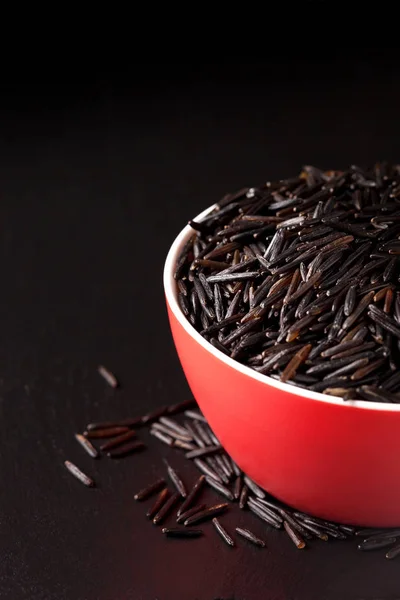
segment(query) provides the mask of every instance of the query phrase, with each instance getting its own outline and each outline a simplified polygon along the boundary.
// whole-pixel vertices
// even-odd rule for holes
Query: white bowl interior
[[[177,299],[177,288],[173,275],[177,259],[183,246],[194,231],[188,224],[177,236],[168,253],[165,264],[163,278],[166,298],[170,308],[176,318],[189,335],[207,351],[217,359],[227,364],[238,371],[264,384],[286,392],[311,399],[320,402],[354,408],[392,412],[400,412],[400,404],[381,403],[356,400],[343,401],[339,398],[312,391],[299,387],[284,383],[262,374],[232,359],[221,352],[204,339],[189,322],[181,311]],[[215,204],[195,217],[194,221],[200,221],[214,209]]]

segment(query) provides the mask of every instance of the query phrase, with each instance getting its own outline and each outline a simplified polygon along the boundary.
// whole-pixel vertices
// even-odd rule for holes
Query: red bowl
[[[166,260],[164,271],[164,286],[171,329],[178,354],[189,385],[201,409],[224,447],[244,472],[275,497],[300,510],[334,521],[358,525],[383,527],[400,526],[400,405],[385,404],[361,401],[346,401],[279,382],[231,359],[212,346],[195,330],[182,313],[177,301],[177,290],[173,275],[177,256],[193,230],[186,226],[173,243]],[[211,207],[196,218],[201,219],[211,211]]]

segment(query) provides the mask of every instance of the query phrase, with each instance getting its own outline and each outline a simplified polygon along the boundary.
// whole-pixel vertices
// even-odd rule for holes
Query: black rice
[[[205,418],[200,412],[191,410],[185,411],[185,416],[195,420],[199,420],[206,423],[207,422]]]
[[[400,545],[397,545],[391,549],[386,553],[386,557],[387,559],[391,559],[395,558],[400,555]]]
[[[226,503],[219,503],[221,504],[214,505],[198,512],[186,519],[184,523],[185,526],[196,524],[203,521],[211,519],[220,514],[226,511],[229,505]]]
[[[158,525],[163,522],[168,515],[172,510],[174,506],[179,500],[181,496],[177,491],[176,493],[169,497],[156,514],[153,519],[153,524]]]
[[[257,498],[265,498],[265,493],[250,477],[246,476],[245,475],[244,480],[244,481],[247,486],[251,491]]]
[[[249,493],[249,489],[245,483],[242,488],[239,500],[239,508],[243,510],[247,505]]]
[[[364,551],[378,550],[392,545],[396,542],[396,537],[387,537],[389,538],[373,539],[369,539],[365,540],[358,545],[358,549]]]
[[[190,459],[211,455],[221,450],[221,446],[219,445],[217,446],[210,446],[203,448],[201,448],[187,452],[185,456]]]
[[[322,529],[315,525],[310,524],[303,521],[301,524],[302,524],[303,528],[304,528],[309,531],[313,534],[320,539],[324,541],[328,541],[328,536]]]
[[[196,447],[194,444],[187,442],[182,441],[178,439],[174,439],[176,440],[173,440],[173,447],[174,447],[186,450],[187,451],[191,451],[196,449]],[[151,434],[151,429],[150,432]]]
[[[128,430],[127,432],[123,434],[113,438],[104,444],[101,445],[100,448],[104,453],[114,448],[118,447],[136,437],[136,432],[132,430]]]
[[[141,423],[142,425],[146,425],[152,422],[157,420],[162,416],[168,413],[168,408],[169,407],[165,406],[156,409],[153,411],[145,415],[141,418]]]
[[[99,453],[97,450],[87,438],[81,434],[75,434],[75,437],[78,442],[89,455],[93,458],[97,458],[99,457]]]
[[[116,426],[114,427],[110,427],[102,429],[96,429],[84,432],[84,436],[91,439],[98,439],[115,437],[128,432],[130,428],[123,426]]]
[[[197,458],[193,461],[197,467],[202,473],[208,477],[213,479],[218,482],[222,484],[222,480],[219,474],[218,474],[205,462],[201,459]]]
[[[251,498],[249,498],[247,505],[251,512],[252,512],[262,520],[273,527],[277,529],[281,529],[281,524],[267,512],[264,508],[253,502],[251,502]]]
[[[174,438],[166,434],[159,430],[152,428],[150,430],[150,434],[152,435],[168,446],[172,447],[174,445],[177,440],[174,440]],[[181,443],[185,443],[187,442],[183,442]]]
[[[135,453],[144,450],[146,447],[144,443],[140,441],[133,441],[124,444],[118,447],[107,452],[107,456],[114,459],[117,458],[121,458],[133,453]]]
[[[242,477],[241,476],[237,476],[239,477],[236,477],[233,490],[233,495],[235,500],[238,501],[239,501],[241,494],[243,483]]]
[[[75,478],[86,486],[89,487],[95,487],[95,483],[93,479],[80,470],[76,465],[71,462],[67,460],[63,463],[67,469]]]
[[[262,503],[260,499],[252,497],[249,497],[248,502],[249,505],[255,506],[262,510],[262,511],[272,519],[278,524],[280,524],[283,522],[283,518],[272,509],[268,506]]]
[[[226,530],[221,524],[217,518],[216,517],[212,519],[212,522],[216,530],[224,541],[228,545],[232,547],[235,546],[235,543],[231,536],[230,536]]]
[[[210,477],[206,477],[207,484],[219,493],[228,499],[228,500],[233,501],[234,499],[233,493],[231,492],[229,488],[215,480],[214,478]]]
[[[165,479],[161,478],[155,481],[139,491],[134,496],[135,501],[142,501],[148,498],[152,495],[165,487]]]
[[[284,528],[288,535],[288,536],[292,541],[298,549],[303,549],[306,545],[304,541],[294,528],[286,521],[284,521]]]
[[[107,429],[117,427],[135,427],[139,426],[143,424],[143,416],[129,418],[117,421],[107,421],[103,422],[89,423],[86,427],[86,431],[90,432],[94,431]]]
[[[198,497],[204,485],[205,481],[205,476],[201,475],[196,482],[188,494],[178,511],[178,516],[190,508],[194,502]]]
[[[177,491],[180,495],[182,498],[186,498],[187,494],[186,488],[180,476],[176,470],[165,460],[164,461],[167,467],[167,471],[170,478]]]
[[[182,434],[175,429],[173,429],[159,422],[152,423],[152,431],[157,430],[174,439],[178,439],[185,442],[192,442],[192,438],[187,432]]]
[[[200,529],[175,528],[163,528],[161,532],[168,537],[179,538],[195,538],[199,537],[203,535],[203,531]]]
[[[240,194],[235,199],[210,213],[202,223],[192,224],[195,230],[178,259],[175,272],[182,312],[199,332],[220,351],[263,374],[318,391],[333,387],[333,380],[346,381],[352,376],[354,381],[374,380],[377,388],[384,388],[393,393],[400,391],[400,379],[392,379],[388,387],[388,367],[395,373],[400,367],[400,291],[398,255],[400,251],[400,204],[397,191],[399,175],[398,167],[388,165],[383,178],[380,168],[362,169],[350,167],[347,171],[324,171],[308,166],[293,180],[273,182]],[[324,366],[342,353],[356,348],[357,342],[367,344],[373,356],[356,357],[345,364]],[[279,350],[265,361],[259,359],[268,340],[277,348],[283,341],[297,349],[293,352]],[[311,372],[316,381],[301,384],[301,377],[318,364],[319,369]],[[365,398],[355,385],[355,398]],[[323,381],[327,374],[332,380],[327,386]]]
[[[206,504],[199,504],[188,509],[183,512],[180,512],[180,510],[183,505],[182,504],[179,510],[178,509],[177,515],[176,522],[180,524],[184,523],[187,519],[193,515],[198,513],[206,509]]]
[[[146,516],[150,519],[154,519],[153,518],[159,511],[165,503],[170,496],[170,493],[168,489],[164,488],[159,494],[156,500],[151,508],[146,512]]]
[[[255,545],[264,548],[267,544],[261,539],[249,530],[244,528],[236,527],[236,532],[241,536],[249,541]]]
[[[193,399],[185,401],[179,403],[168,406],[166,410],[165,414],[172,415],[181,413],[192,408],[196,406],[196,401]]]
[[[171,429],[184,436],[188,436],[188,433],[186,429],[173,419],[170,419],[172,418],[166,416],[162,416],[161,418],[160,416],[159,422]]]
[[[345,540],[347,537],[345,533],[339,530],[337,526],[331,523],[325,523],[313,517],[303,519],[301,522],[305,526],[309,524],[315,526],[315,525],[327,533],[328,536],[338,539]]]
[[[114,388],[117,388],[119,384],[114,374],[106,368],[103,366],[101,364],[98,368],[98,372],[109,385]]]
[[[312,537],[305,527],[298,521],[297,522],[296,518],[287,511],[285,509],[281,509],[280,512],[285,522],[287,523],[300,534],[307,539],[311,539]]]

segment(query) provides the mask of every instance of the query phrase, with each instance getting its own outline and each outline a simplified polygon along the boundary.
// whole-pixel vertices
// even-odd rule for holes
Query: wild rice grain
[[[234,540],[232,538],[221,524],[217,518],[212,518],[212,522],[216,530],[224,541],[228,545],[232,547],[235,546]]]
[[[344,313],[346,317],[350,316],[355,306],[356,300],[356,285],[351,285],[347,291],[344,303]]]
[[[222,485],[222,480],[220,476],[210,467],[202,459],[196,458],[193,462],[203,474],[210,478],[214,479],[216,482],[220,482]]]
[[[220,514],[226,511],[228,507],[228,503],[219,503],[221,504],[214,505],[198,512],[193,515],[187,519],[184,523],[185,526],[196,524],[203,521],[211,519]]]
[[[146,447],[144,443],[140,441],[133,441],[120,446],[117,448],[107,452],[107,456],[113,459],[118,458],[122,458],[130,454],[140,451],[144,450]]]
[[[181,496],[178,492],[168,498],[156,514],[153,519],[153,524],[158,525],[162,523],[172,510],[174,506],[179,500]]]
[[[163,432],[153,428],[151,428],[149,432],[150,434],[151,435],[155,437],[160,441],[170,447],[174,446],[177,440],[174,440],[174,438],[164,433]],[[186,442],[181,442],[184,443]]]
[[[243,482],[241,476],[238,476],[235,481],[234,486],[233,492],[234,500],[239,501],[241,494]]]
[[[195,538],[199,537],[203,535],[203,531],[200,529],[173,528],[162,528],[162,532],[166,537],[181,538]]]
[[[111,387],[116,388],[120,385],[119,384],[114,374],[106,368],[104,366],[100,365],[97,370],[100,375]]]
[[[188,494],[178,511],[178,517],[190,508],[201,492],[204,486],[205,482],[205,476],[201,475],[196,482]]]
[[[256,497],[261,499],[265,498],[266,494],[252,479],[245,475],[244,477],[244,481],[247,486]]]
[[[186,439],[183,441],[189,441],[192,439],[190,435],[187,430],[173,419],[170,419],[172,418],[166,416],[163,416],[159,418],[159,423],[169,428],[169,430],[174,431],[181,436],[179,439],[187,438],[191,438],[190,439]],[[156,424],[152,425],[155,426]]]
[[[195,420],[192,425],[193,429],[195,430],[198,435],[198,436],[203,442],[205,446],[213,446],[213,441],[211,438],[208,428],[201,422],[197,420]]]
[[[133,418],[128,418],[123,420],[117,421],[110,421],[94,423],[91,423],[86,426],[86,431],[90,432],[100,430],[117,427],[136,427],[142,425],[142,417],[135,417]]]
[[[234,497],[231,491],[225,486],[214,479],[214,478],[206,476],[206,481],[208,485],[232,502],[234,501]]]
[[[99,453],[97,450],[86,437],[81,434],[75,434],[75,437],[78,442],[89,455],[93,458],[97,458],[99,457]]]
[[[280,509],[281,516],[283,517],[284,521],[288,523],[291,527],[304,537],[311,540],[312,536],[300,522],[296,520],[296,518],[292,516],[289,512],[284,509]]]
[[[195,450],[196,448],[196,446],[192,443],[185,442],[178,439],[174,439],[173,442],[173,447],[179,448],[188,451]]]
[[[196,406],[196,401],[194,400],[189,400],[174,404],[167,407],[166,414],[171,415],[178,414],[190,409]]]
[[[313,534],[320,539],[324,541],[328,541],[329,538],[327,534],[322,530],[316,526],[303,522],[301,523],[304,528],[309,531]]]
[[[373,534],[371,536],[370,532],[366,537],[366,539],[372,541],[376,541],[394,537],[400,537],[400,530],[398,529],[386,529],[379,533]]]
[[[159,511],[165,503],[168,498],[169,498],[170,494],[169,490],[165,487],[159,494],[154,504],[153,505],[146,513],[147,518],[152,519]]]
[[[86,486],[89,487],[95,487],[95,483],[93,479],[88,476],[83,472],[74,464],[67,460],[63,463],[67,469],[75,478]]]
[[[200,457],[214,454],[217,452],[221,451],[221,446],[219,445],[217,446],[209,446],[205,448],[200,448],[189,452],[185,454],[185,457],[189,459],[196,458]]]
[[[169,407],[165,406],[156,409],[153,411],[147,414],[142,417],[141,422],[142,425],[146,425],[152,422],[157,420],[162,416],[168,413],[168,408]]]
[[[400,339],[400,328],[392,318],[388,315],[379,309],[374,305],[370,304],[369,309],[368,316],[386,330],[394,335]]]
[[[175,469],[170,466],[166,459],[164,459],[164,462],[167,468],[167,471],[170,479],[173,484],[182,498],[186,498],[187,497],[187,493],[186,488],[178,473]]]
[[[241,470],[239,468],[232,458],[229,457],[228,459],[231,464],[233,473],[237,477],[241,476],[242,474]]]
[[[351,380],[356,381],[362,379],[371,373],[375,371],[381,367],[386,361],[385,357],[384,359],[379,359],[369,364],[356,370],[351,376]]]
[[[205,418],[200,412],[190,410],[186,410],[184,414],[189,418],[196,420],[199,420],[205,423],[207,422]]]
[[[309,353],[313,345],[308,344],[296,352],[296,353],[285,368],[281,375],[281,381],[285,382],[290,379],[294,376],[299,366],[306,360]]]
[[[121,435],[113,438],[111,440],[100,446],[100,451],[106,452],[114,448],[118,447],[132,439],[136,437],[136,431],[130,430]]]
[[[183,442],[192,442],[193,440],[192,436],[186,431],[186,433],[180,433],[175,429],[168,427],[159,422],[155,423],[152,423],[151,428],[154,431],[160,431],[176,440],[180,440]]]
[[[304,541],[286,520],[283,524],[284,528],[287,533],[289,537],[298,549],[304,549],[306,545]]]
[[[249,497],[248,502],[249,506],[252,505],[257,507],[260,509],[267,515],[279,524],[283,523],[283,519],[281,515],[277,513],[275,509],[265,504],[264,504],[262,500],[257,498]]]
[[[142,501],[148,498],[160,490],[165,487],[166,483],[165,484],[165,479],[161,478],[142,489],[133,496],[136,501]]]
[[[388,537],[390,538],[376,540],[372,539],[365,540],[360,544],[358,545],[358,549],[362,551],[369,551],[378,550],[394,544],[396,541],[396,537]]]
[[[266,545],[266,543],[249,530],[244,528],[236,527],[236,532],[241,536],[249,541],[255,545],[264,548]]]
[[[281,528],[281,523],[274,518],[262,507],[250,501],[250,497],[247,505],[251,512],[252,512],[262,520],[273,527],[277,529]]]
[[[177,517],[176,521],[179,525],[180,524],[184,523],[187,519],[193,515],[198,513],[206,509],[206,504],[199,504],[197,505],[192,507],[182,512],[181,511],[181,506],[177,513]]]
[[[105,429],[97,429],[89,431],[85,431],[84,434],[85,437],[91,439],[99,439],[115,437],[130,431],[129,427],[119,426],[114,427],[110,427]]]
[[[239,500],[239,507],[242,511],[247,505],[249,492],[249,488],[244,484],[242,488]]]
[[[394,547],[386,553],[386,558],[389,559],[393,559],[400,555],[400,545],[398,545]]]

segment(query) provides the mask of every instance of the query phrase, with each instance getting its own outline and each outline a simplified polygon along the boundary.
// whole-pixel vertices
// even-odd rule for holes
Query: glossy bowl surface
[[[367,526],[400,526],[400,405],[342,400],[279,382],[238,363],[213,347],[195,330],[182,313],[177,301],[176,283],[173,277],[175,263],[181,249],[193,230],[186,226],[172,244],[164,267],[164,287],[170,324],[177,352],[191,390],[201,409],[224,447],[242,469],[262,487],[279,499],[298,509],[330,520]],[[210,207],[195,219],[201,219],[214,207]]]

